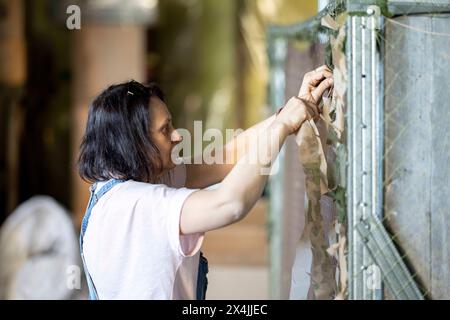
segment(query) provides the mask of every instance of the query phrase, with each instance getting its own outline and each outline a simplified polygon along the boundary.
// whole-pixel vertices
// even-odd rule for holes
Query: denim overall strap
[[[197,281],[197,286],[196,299],[199,300],[205,300],[206,296],[206,292],[208,284],[207,274],[209,270],[208,269],[208,262],[206,258],[204,256],[202,252],[200,252],[200,256],[198,272]]]
[[[126,180],[113,179],[108,182],[96,193],[95,192],[96,187],[98,183],[94,183],[90,188],[90,197],[88,205],[86,210],[85,215],[82,221],[80,236],[80,251],[83,263],[83,265],[88,285],[89,293],[89,300],[98,300],[97,292],[87,268],[84,256],[83,249],[83,238],[88,226],[88,224],[92,209],[102,196],[106,193],[112,188],[116,185],[125,181]]]

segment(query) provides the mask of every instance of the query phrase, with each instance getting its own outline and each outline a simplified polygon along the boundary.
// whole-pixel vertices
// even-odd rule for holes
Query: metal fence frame
[[[384,129],[383,125],[384,69],[381,57],[383,50],[382,44],[377,44],[377,35],[384,32],[382,10],[386,10],[389,15],[450,12],[450,0],[346,0],[345,5],[348,15],[346,24],[347,32],[346,48],[348,79],[346,124],[347,128],[347,152],[348,156],[347,177],[348,260],[348,277],[349,299],[372,299],[377,300],[383,298],[383,286],[387,286],[394,299],[423,299],[423,296],[381,222],[383,218],[383,151]],[[268,49],[270,69],[270,77],[268,97],[273,110],[284,103],[285,81],[284,69],[288,44],[291,39],[311,39],[314,33],[320,33],[320,18],[336,8],[342,1],[337,0],[332,2],[315,17],[305,22],[286,26],[269,26],[268,31]],[[270,274],[271,298],[280,298],[282,237],[282,202],[278,195],[282,193],[284,174],[283,166],[284,148],[279,154],[280,170],[270,179],[270,255],[271,259]]]

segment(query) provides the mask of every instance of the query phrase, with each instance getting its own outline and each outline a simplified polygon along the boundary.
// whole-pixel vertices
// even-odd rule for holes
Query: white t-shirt
[[[179,228],[181,210],[185,200],[195,189],[188,189],[183,187],[186,178],[185,165],[180,164],[172,172],[172,182],[166,176],[163,184],[151,184],[132,181],[127,181],[116,185],[104,195],[100,199],[93,209],[84,238],[83,248],[86,264],[97,291],[99,299],[196,299],[196,289],[199,260],[199,251],[205,234],[181,236]],[[97,184],[97,191],[107,182]]]

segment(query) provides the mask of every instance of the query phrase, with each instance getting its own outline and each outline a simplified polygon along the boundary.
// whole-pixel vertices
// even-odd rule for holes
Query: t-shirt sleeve
[[[177,251],[182,257],[189,257],[195,255],[199,250],[202,244],[204,237],[204,233],[199,233],[187,235],[180,235],[180,219],[183,206],[187,198],[194,192],[199,189],[178,188],[180,189],[168,188],[170,190],[169,194],[171,194],[168,200],[167,223],[169,238],[172,249]]]

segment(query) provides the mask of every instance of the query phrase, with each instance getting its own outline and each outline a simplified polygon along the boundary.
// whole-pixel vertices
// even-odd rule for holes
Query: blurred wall
[[[19,177],[19,138],[23,125],[23,111],[20,104],[24,85],[26,80],[26,52],[24,3],[20,0],[13,1],[1,1],[0,4],[0,225],[8,213],[12,211],[19,201],[18,197]]]

